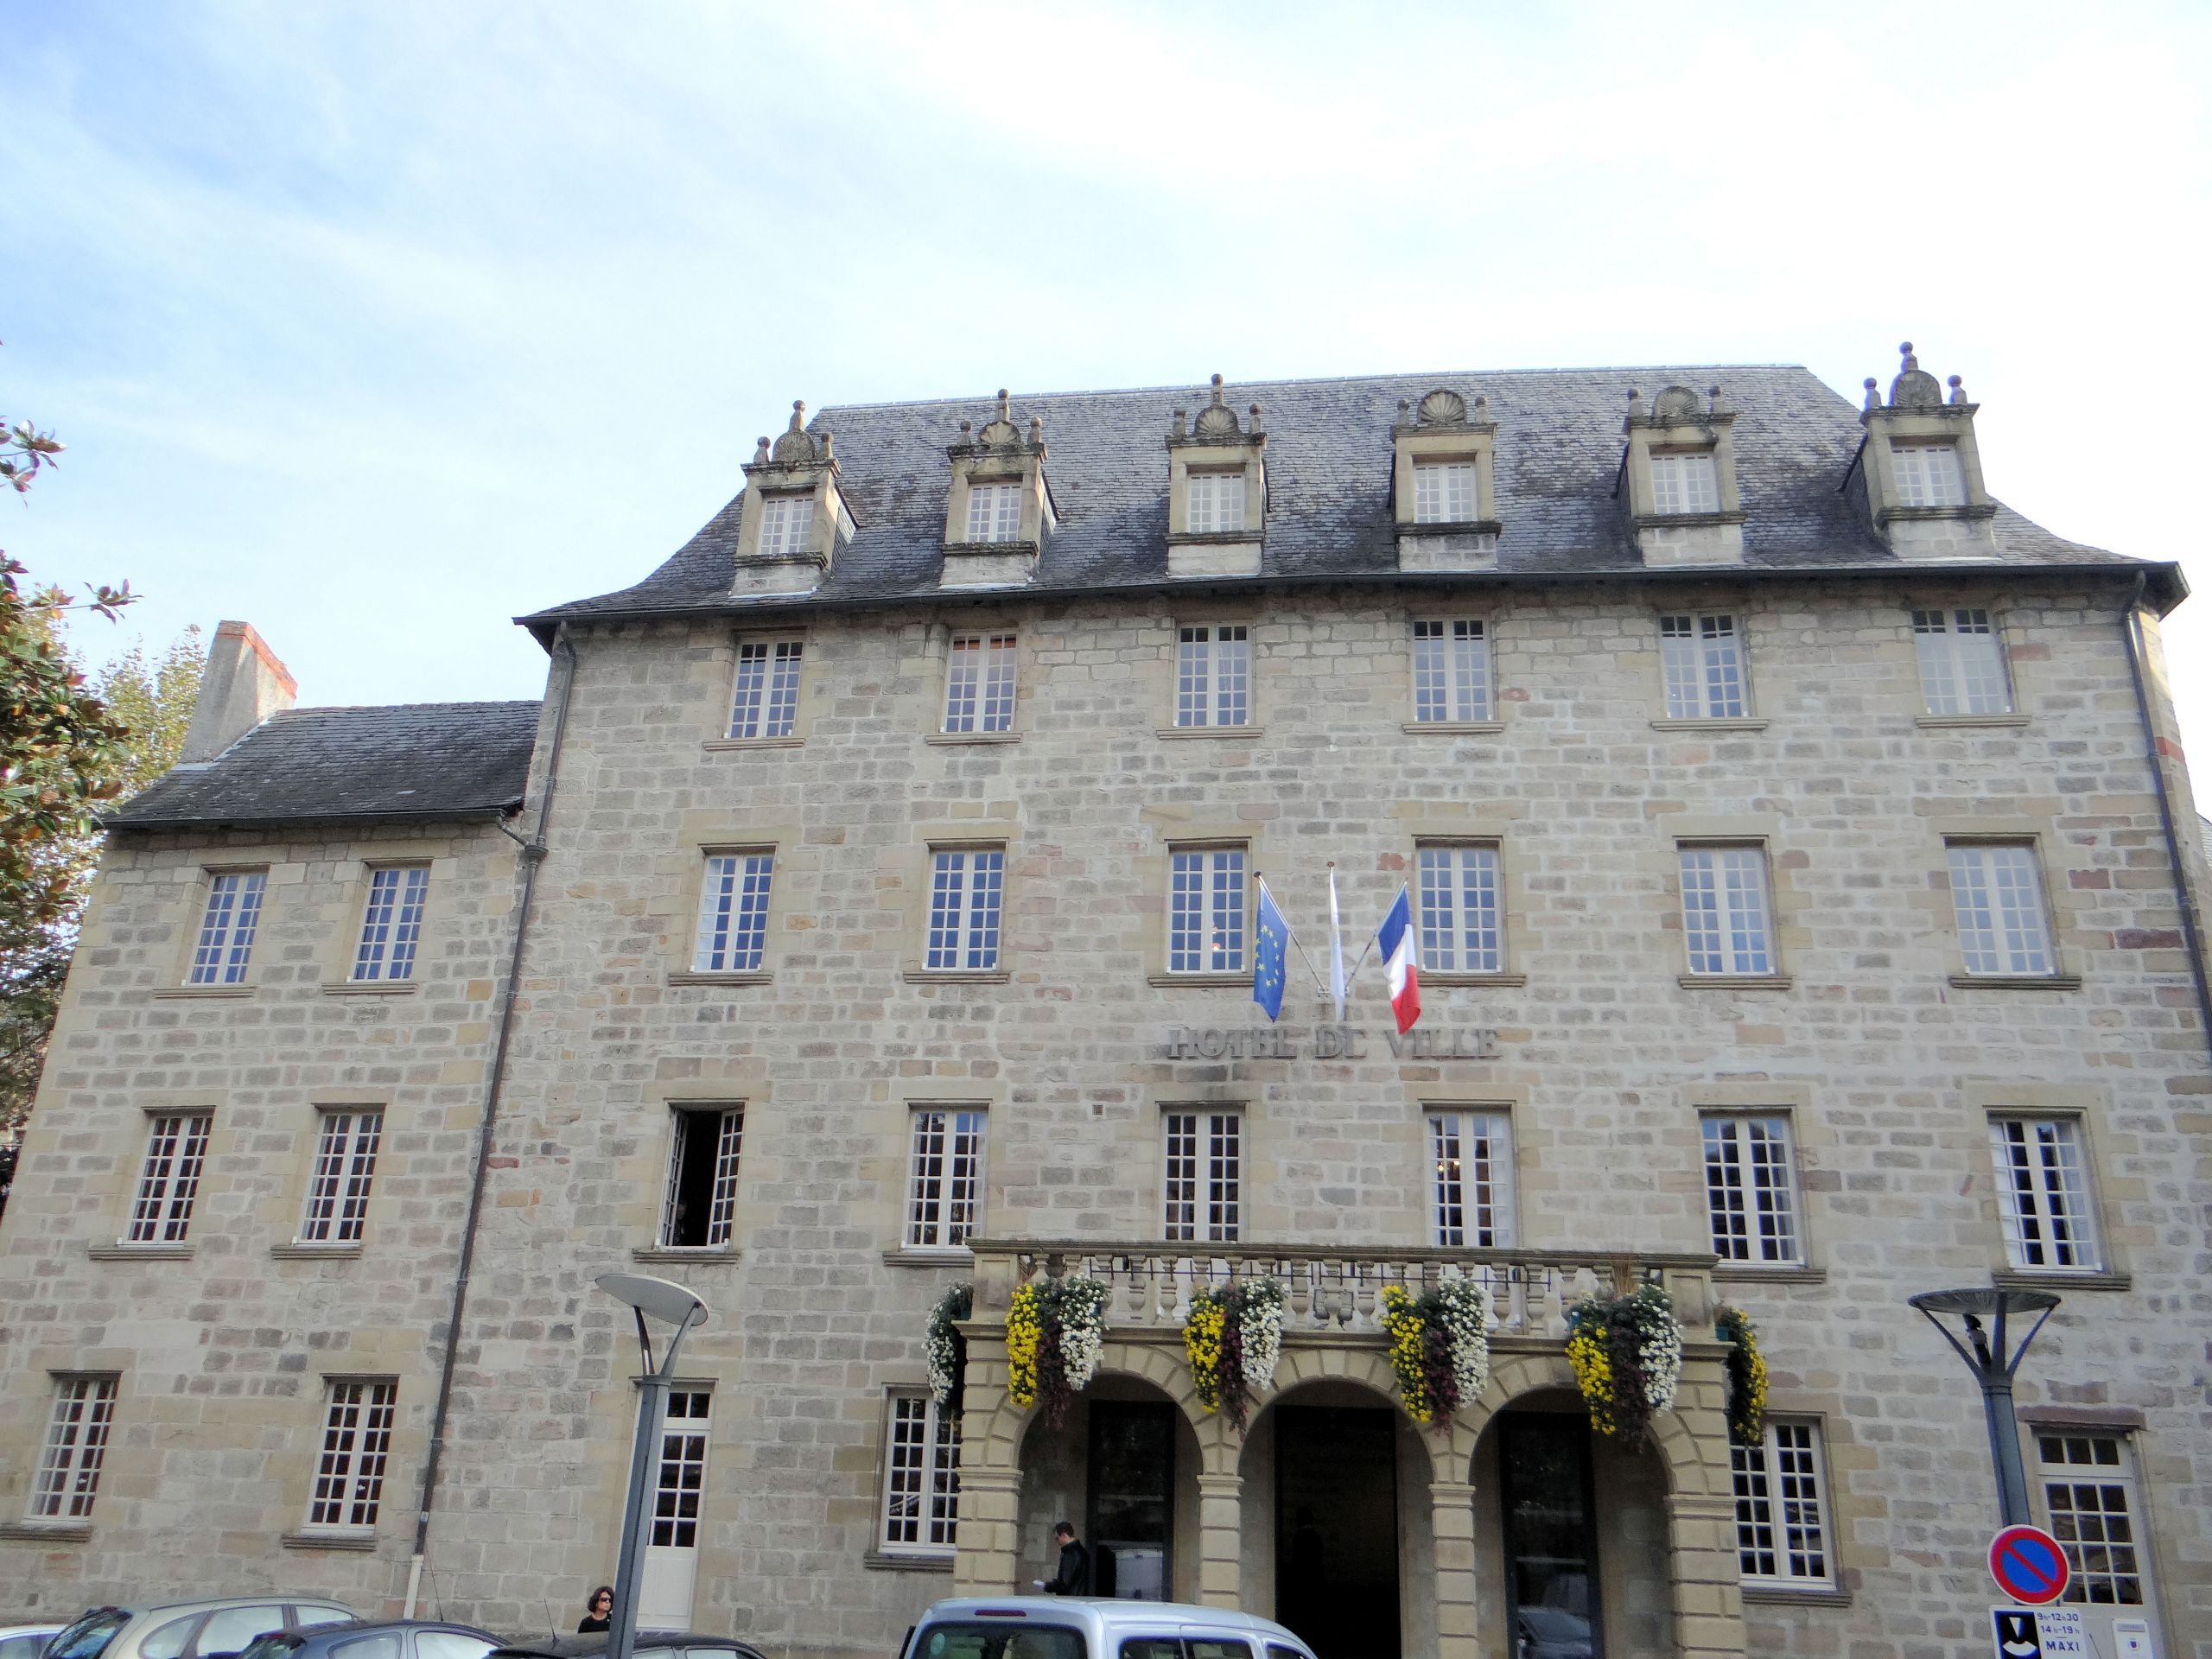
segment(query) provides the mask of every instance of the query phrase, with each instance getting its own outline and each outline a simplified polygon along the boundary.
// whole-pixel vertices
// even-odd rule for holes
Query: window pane
[[[1726,1260],[1775,1264],[1794,1263],[1801,1260],[1795,1221],[1794,1166],[1786,1118],[1707,1117],[1703,1127],[1711,1237],[1715,1253]]]
[[[410,979],[417,947],[427,888],[427,867],[373,869],[353,973],[354,980],[398,982]]]
[[[334,1382],[330,1384],[322,1447],[308,1519],[311,1525],[361,1527],[376,1524],[392,1425],[396,1385],[390,1382]]]
[[[1691,973],[1752,975],[1773,972],[1768,938],[1763,854],[1756,848],[1684,848],[1681,853],[1684,925]]]
[[[1993,1152],[2009,1258],[2015,1268],[2050,1269],[2094,1269],[2101,1265],[2090,1207],[2080,1128],[2074,1119],[2002,1117],[1991,1120]]]
[[[1952,892],[1964,966],[1968,973],[1999,975],[2040,975],[2053,972],[2036,861],[2030,847],[2007,845],[1970,845],[1948,848]]]
[[[174,1243],[185,1239],[204,1164],[211,1121],[207,1114],[165,1115],[151,1120],[148,1149],[127,1236],[131,1243]]]
[[[709,855],[708,859],[694,968],[702,972],[758,971],[764,957],[766,924],[772,877],[772,855],[766,854]]]
[[[30,1510],[35,1516],[79,1518],[91,1515],[113,1416],[117,1384],[113,1377],[74,1376],[56,1378],[45,1447]]]
[[[1215,689],[1213,721],[1216,726],[1239,727],[1248,722],[1249,645],[1247,629],[1240,626],[1217,628],[1214,660]]]
[[[779,496],[763,499],[760,553],[765,557],[794,556],[805,550],[810,526],[813,501],[811,496]]]
[[[1650,458],[1655,512],[1661,513],[1710,513],[1719,512],[1716,462],[1712,453],[1654,454]]]
[[[383,1115],[379,1109],[321,1112],[315,1162],[299,1238],[302,1243],[358,1243],[364,1236],[366,1208],[380,1144]]]
[[[188,981],[194,984],[238,984],[245,981],[265,885],[265,873],[257,871],[217,874],[212,880],[201,928]]]
[[[1955,445],[1946,443],[1929,444],[1892,444],[1891,451],[1900,505],[1910,507],[1952,506],[1964,505],[1963,480]]]
[[[1484,626],[1478,619],[1423,620],[1413,622],[1414,708],[1416,721],[1479,721],[1491,718],[1489,649]]]
[[[1818,1431],[1812,1423],[1770,1421],[1760,1446],[1731,1447],[1740,1571],[1745,1579],[1825,1583],[1829,1578],[1819,1461]]]
[[[1435,1234],[1438,1245],[1449,1248],[1495,1248],[1510,1243],[1510,1154],[1507,1119],[1501,1114],[1432,1114],[1429,1120],[1431,1149],[1434,1165]]]
[[[1414,520],[1418,523],[1467,523],[1478,518],[1477,504],[1476,466],[1472,461],[1416,463],[1414,468],[1415,499]]]
[[[672,1390],[669,1395],[649,1521],[648,1544],[658,1548],[696,1548],[708,1448],[711,1394],[703,1390]]]
[[[2063,1599],[2066,1603],[2132,1606],[2145,1603],[2143,1574],[2132,1516],[2134,1484],[2132,1466],[2118,1438],[2107,1435],[2044,1433],[2037,1441],[2050,1531],[2066,1554],[2073,1573]]]
[[[957,1513],[959,1433],[957,1421],[940,1411],[928,1395],[893,1395],[889,1444],[886,1459],[883,1539],[885,1546],[947,1550],[955,1543]]]

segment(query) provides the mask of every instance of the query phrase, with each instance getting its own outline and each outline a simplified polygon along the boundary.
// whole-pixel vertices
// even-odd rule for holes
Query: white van
[[[1270,1620],[1236,1611],[1192,1605],[1120,1599],[1010,1596],[941,1600],[929,1608],[901,1650],[901,1659],[1315,1659],[1311,1648],[1290,1630]]]

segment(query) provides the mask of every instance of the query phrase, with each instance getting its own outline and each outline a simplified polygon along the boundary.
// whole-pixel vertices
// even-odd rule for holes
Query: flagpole
[[[1325,982],[1318,968],[1314,965],[1286,917],[1285,926],[1289,943],[1298,952],[1314,980],[1317,987],[1325,988]],[[1255,880],[1262,892],[1268,892],[1264,877],[1255,873]]]
[[[1336,1021],[1340,1025],[1345,1020],[1347,979],[1344,970],[1340,914],[1334,860],[1328,862],[1330,899],[1331,950],[1331,970],[1329,988],[1333,1004]]]

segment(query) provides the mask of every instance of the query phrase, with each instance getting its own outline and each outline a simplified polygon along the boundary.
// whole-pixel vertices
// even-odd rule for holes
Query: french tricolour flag
[[[1401,1034],[1410,1030],[1420,1016],[1417,939],[1411,921],[1408,890],[1403,886],[1379,928],[1376,935],[1386,971],[1391,1002]]]

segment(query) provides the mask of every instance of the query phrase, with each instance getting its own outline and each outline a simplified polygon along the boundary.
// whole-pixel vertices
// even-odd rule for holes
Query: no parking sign
[[[2050,1534],[2032,1525],[2014,1525],[2005,1528],[1993,1538],[1988,1551],[1989,1567],[1999,1590],[2018,1602],[2037,1606],[2055,1601],[2065,1592],[2070,1576],[2070,1567],[2062,1548]]]

